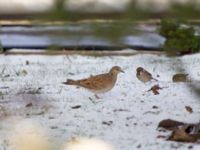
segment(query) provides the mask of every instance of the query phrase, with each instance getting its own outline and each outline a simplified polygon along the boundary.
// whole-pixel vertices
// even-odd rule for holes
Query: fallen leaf
[[[193,113],[193,109],[189,106],[185,106],[185,108],[189,113]]]
[[[165,119],[165,120],[160,121],[158,127],[159,128],[164,128],[168,130],[174,130],[172,129],[176,128],[181,125],[185,125],[183,124],[185,123],[177,121],[169,119]]]
[[[77,109],[81,108],[81,105],[78,105],[70,107],[73,109]]]
[[[108,122],[104,121],[101,123],[104,125],[108,125],[109,126],[113,124],[113,121],[106,121]]]
[[[155,94],[153,95],[158,95],[159,94],[159,90],[164,89],[158,86],[160,85],[155,85],[151,87],[147,92],[151,91]]]
[[[32,107],[34,105],[32,103],[28,103],[28,105],[27,103],[25,107]]]

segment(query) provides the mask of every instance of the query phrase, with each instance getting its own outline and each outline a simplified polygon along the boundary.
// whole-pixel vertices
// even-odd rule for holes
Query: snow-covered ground
[[[0,104],[1,108],[0,119],[0,146],[9,147],[9,141],[12,130],[17,121],[23,118],[27,118],[42,125],[47,130],[49,135],[62,143],[71,138],[79,136],[84,137],[93,137],[101,139],[110,143],[115,146],[116,150],[132,150],[136,149],[147,150],[153,150],[160,149],[164,150],[175,149],[179,149],[183,150],[192,145],[194,150],[200,149],[200,145],[171,142],[167,141],[162,138],[158,138],[159,135],[166,135],[166,133],[158,132],[157,127],[160,120],[169,118],[190,123],[194,123],[199,122],[200,116],[200,104],[199,97],[195,94],[194,89],[190,89],[187,83],[173,83],[171,78],[173,74],[183,72],[189,73],[189,77],[193,80],[196,86],[200,83],[196,82],[200,79],[200,54],[191,55],[177,58],[172,58],[147,54],[140,55],[126,56],[92,57],[75,55],[63,56],[9,55],[0,55]],[[122,66],[126,74],[119,74],[116,86],[109,92],[98,96],[102,99],[95,99],[94,95],[85,89],[60,84],[68,78],[78,79],[101,73],[107,72],[114,65]],[[136,69],[140,65],[152,73],[159,81],[154,81],[145,84],[139,81],[136,77]],[[159,95],[155,95],[151,92],[145,92],[158,83],[160,87],[164,87]],[[193,114],[186,111],[185,106],[190,106],[193,110]]]

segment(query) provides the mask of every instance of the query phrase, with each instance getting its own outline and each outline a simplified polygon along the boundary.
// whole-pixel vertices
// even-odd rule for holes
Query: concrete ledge
[[[88,51],[64,50],[49,50],[51,51],[43,50],[34,50],[28,49],[30,50],[18,49],[11,49],[13,50],[9,50],[4,53],[0,53],[2,54],[9,55],[78,55],[95,56],[130,56],[140,54],[148,54],[161,55],[165,55],[165,53],[161,51],[147,51],[139,50],[141,51],[131,50],[124,50],[110,51],[106,50],[102,51]]]

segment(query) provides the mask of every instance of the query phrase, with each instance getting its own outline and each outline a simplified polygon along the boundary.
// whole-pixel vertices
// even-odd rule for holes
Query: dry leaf
[[[189,106],[185,106],[185,108],[189,113],[193,113],[193,109]]]
[[[154,86],[150,88],[147,92],[151,91],[155,94],[153,95],[158,95],[159,94],[159,90],[163,88],[159,87],[159,85],[154,85]]]
[[[75,105],[77,106],[72,106],[71,109],[77,109],[81,108],[81,105]]]
[[[108,125],[109,126],[113,124],[113,121],[107,121],[109,122],[103,121],[102,124],[104,125]]]
[[[176,128],[181,125],[185,125],[183,124],[185,123],[177,121],[169,119],[165,119],[165,120],[160,121],[158,127],[159,128],[164,128],[168,130],[172,130]]]
[[[32,107],[34,105],[32,103],[28,103],[28,105],[27,103],[25,107]]]

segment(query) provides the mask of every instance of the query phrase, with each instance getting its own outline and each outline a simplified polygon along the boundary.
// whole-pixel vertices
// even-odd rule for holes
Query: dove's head
[[[110,73],[116,75],[121,72],[124,73],[124,71],[120,68],[122,67],[116,66],[115,66],[111,68]]]

